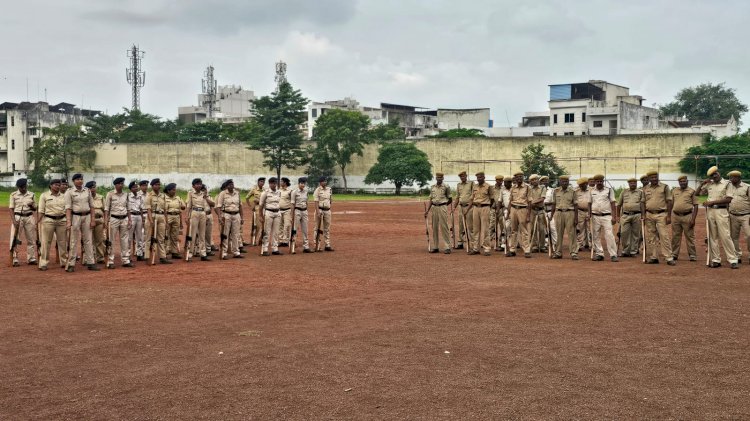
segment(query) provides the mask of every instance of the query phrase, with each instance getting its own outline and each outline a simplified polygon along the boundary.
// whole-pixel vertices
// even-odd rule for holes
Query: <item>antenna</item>
[[[214,107],[216,100],[217,86],[217,82],[214,77],[214,67],[209,64],[204,73],[204,79],[202,79],[202,93],[204,94],[202,106],[206,107],[207,111],[207,120],[212,120],[213,116]]]
[[[130,68],[126,68],[126,80],[132,87],[132,110],[140,110],[140,90],[145,84],[145,73],[142,69],[142,63],[145,52],[139,49],[139,47],[134,44],[131,48],[127,50],[127,56],[129,59]]]
[[[284,61],[280,61],[275,64],[276,73],[275,78],[276,85],[277,84],[276,88],[276,92],[278,92],[282,83],[287,83],[286,73],[287,65]]]

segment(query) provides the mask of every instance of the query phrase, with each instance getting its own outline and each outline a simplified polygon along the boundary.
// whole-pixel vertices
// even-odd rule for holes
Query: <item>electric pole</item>
[[[145,52],[140,50],[138,46],[134,45],[129,49],[127,51],[127,56],[129,60],[130,67],[126,68],[126,79],[132,88],[132,102],[131,111],[136,110],[140,110],[140,90],[145,84],[145,73],[142,69],[142,63]]]
[[[217,82],[214,77],[214,67],[210,64],[204,73],[204,79],[202,79],[203,104],[200,104],[207,109],[207,120],[213,120],[213,114],[216,101],[217,86]]]

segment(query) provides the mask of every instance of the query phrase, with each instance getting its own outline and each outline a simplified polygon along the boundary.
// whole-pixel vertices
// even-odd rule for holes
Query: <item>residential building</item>
[[[253,117],[253,107],[252,103],[256,98],[253,91],[242,89],[242,86],[228,85],[217,87],[215,100],[213,101],[212,120],[221,121],[227,123],[241,123],[247,121]],[[198,94],[198,106],[186,106],[178,107],[178,119],[185,124],[189,124],[201,122],[208,119],[208,109],[207,105],[211,99],[207,94]]]
[[[308,139],[312,138],[314,126],[317,119],[330,109],[339,109],[351,111],[357,111],[365,115],[370,119],[371,125],[381,124],[385,122],[381,108],[367,107],[361,107],[358,101],[351,97],[343,98],[345,99],[320,102],[312,102],[308,105],[307,114],[307,121],[303,128],[307,135]]]

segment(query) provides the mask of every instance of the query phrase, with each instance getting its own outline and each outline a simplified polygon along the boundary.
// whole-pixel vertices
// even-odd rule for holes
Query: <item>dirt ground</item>
[[[70,275],[57,268],[41,273],[34,267],[6,268],[7,247],[0,254],[0,419],[426,419],[674,418],[683,419],[750,419],[750,267],[707,269],[702,262],[688,262],[684,254],[676,266],[640,264],[640,259],[622,259],[621,263],[556,260],[535,253],[534,258],[428,254],[420,202],[348,203],[335,206],[333,237],[335,252],[261,258],[253,247],[245,260],[200,262],[95,272],[80,269]],[[698,221],[699,261],[705,256],[703,214]],[[8,218],[2,216],[0,241],[8,245]]]

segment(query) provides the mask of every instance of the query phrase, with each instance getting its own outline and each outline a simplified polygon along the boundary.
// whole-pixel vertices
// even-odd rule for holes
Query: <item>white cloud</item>
[[[419,87],[424,85],[426,81],[426,77],[418,73],[396,72],[391,72],[390,77],[393,83],[400,86],[411,87]]]

